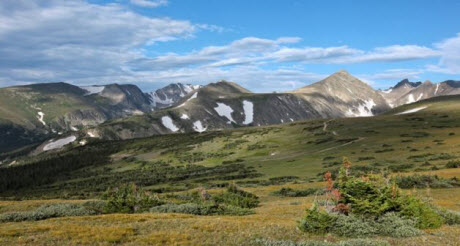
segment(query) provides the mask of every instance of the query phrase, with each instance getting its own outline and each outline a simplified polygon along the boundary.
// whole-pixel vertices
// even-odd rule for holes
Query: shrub
[[[436,175],[416,175],[418,174],[410,176],[398,176],[394,178],[395,182],[399,187],[404,189],[411,188],[424,188],[428,187],[435,188],[450,188],[456,186],[460,186],[460,182],[455,179],[447,179],[440,177]]]
[[[416,229],[416,222],[410,219],[404,219],[400,217],[395,213],[389,213],[385,214],[377,220],[376,226],[379,234],[385,236],[398,237],[396,238],[403,237],[409,237],[416,236],[422,234],[421,230]]]
[[[273,194],[275,195],[287,197],[304,197],[317,194],[318,195],[324,194],[324,190],[323,189],[315,188],[308,188],[304,190],[295,190],[291,188],[284,188],[284,187],[277,191],[274,191]]]
[[[226,192],[213,196],[214,201],[217,203],[221,203],[242,208],[254,208],[258,206],[259,202],[258,198],[257,196],[253,194],[240,189],[236,186],[235,185],[231,185],[227,188]]]
[[[105,209],[106,205],[107,207],[107,202],[102,200],[90,200],[92,201],[87,201],[82,204],[83,207],[91,211],[93,211],[97,213],[97,214],[101,214],[104,213]]]
[[[444,219],[445,224],[452,225],[459,225],[460,223],[460,214],[459,212],[451,211],[445,209],[439,208],[434,208],[435,212]]]
[[[253,210],[237,207],[231,206],[223,204],[217,204],[210,202],[212,203],[198,204],[194,203],[176,204],[166,204],[151,208],[150,212],[175,213],[181,213],[199,215],[217,215],[215,214],[224,215],[244,215],[253,214]]]
[[[389,165],[388,168],[390,171],[395,172],[401,172],[408,171],[406,170],[414,167],[414,164],[395,164],[393,165]]]
[[[311,209],[307,211],[307,214],[300,222],[299,228],[303,231],[311,233],[324,234],[330,232],[333,227],[336,220],[337,220],[337,216],[334,215],[322,210],[315,204]]]
[[[446,168],[456,168],[460,167],[460,161],[450,161],[446,164]]]
[[[414,218],[416,221],[416,227],[421,229],[432,228],[439,228],[444,222],[443,218],[438,214],[434,210],[431,206],[414,197],[410,196],[403,196],[396,200],[399,204],[400,208],[399,214],[404,217],[409,218]]]
[[[346,215],[340,214],[337,218],[332,228],[332,232],[340,236],[351,237],[366,237],[378,234],[378,231],[373,220],[362,217],[358,217],[354,215]]]
[[[40,207],[33,211],[17,212],[5,213],[0,215],[0,222],[11,222],[30,221],[34,221],[57,217],[78,216],[82,216],[96,214],[96,212],[88,209],[79,204],[51,204],[47,205],[44,205]]]
[[[128,185],[123,185],[117,188],[107,190],[103,197],[107,202],[104,208],[104,212],[114,213],[118,212],[123,213],[128,213],[141,212],[146,211],[152,207],[161,205],[164,203],[156,197],[152,196],[146,192],[140,189],[134,184]]]

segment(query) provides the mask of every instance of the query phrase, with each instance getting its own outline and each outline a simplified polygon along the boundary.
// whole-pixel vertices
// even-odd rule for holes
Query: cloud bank
[[[363,80],[370,81],[384,79],[416,78],[425,71],[453,74],[460,74],[460,35],[439,42],[430,47],[415,45],[393,45],[365,50],[349,46],[321,47],[303,46],[301,37],[281,37],[274,39],[255,37],[246,37],[228,42],[225,46],[210,46],[184,53],[165,53],[155,56],[147,55],[146,46],[183,39],[193,38],[201,30],[221,32],[223,28],[207,23],[193,23],[189,21],[145,16],[131,10],[126,5],[113,3],[104,5],[92,4],[82,0],[69,1],[47,0],[30,1],[22,0],[2,0],[0,6],[0,86],[36,82],[65,81],[81,84],[126,83],[163,83],[167,82],[208,83],[223,79],[236,81],[250,88],[263,88],[267,91],[276,90],[289,90],[325,78],[325,74],[307,72],[308,65],[313,64],[394,63],[435,58],[440,61],[420,69],[388,69],[379,73],[359,75]],[[143,7],[154,8],[168,4],[167,0],[130,0],[130,4]]]

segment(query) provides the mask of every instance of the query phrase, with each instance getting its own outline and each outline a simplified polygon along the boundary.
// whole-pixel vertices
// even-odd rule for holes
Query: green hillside
[[[40,175],[34,174],[35,178],[42,176],[46,178],[46,182],[40,181],[38,186],[19,185],[14,187],[26,187],[25,191],[34,190],[33,194],[38,194],[36,190],[54,196],[64,193],[79,195],[90,195],[122,182],[135,182],[154,190],[185,190],[203,185],[212,187],[229,180],[235,180],[239,185],[265,183],[285,177],[303,182],[319,181],[326,170],[336,170],[341,161],[342,157],[346,156],[356,164],[356,170],[363,173],[388,171],[392,172],[423,171],[444,168],[449,161],[460,161],[460,95],[433,99],[401,107],[378,117],[336,119],[309,121],[263,127],[252,127],[203,133],[175,134],[123,141],[101,142],[90,142],[87,146],[70,148],[67,152],[44,154],[27,159],[19,159],[12,168],[26,169],[35,165],[46,165],[56,159],[62,160],[78,154],[80,164],[69,164],[70,171],[63,165],[47,174],[47,169],[40,168]],[[399,115],[394,114],[427,105],[427,108],[414,113]],[[105,155],[106,159],[91,161],[96,152],[99,158]],[[196,170],[196,175],[181,175]],[[221,172],[229,172],[222,176]],[[4,195],[10,193],[3,190]],[[24,167],[21,163],[28,163]]]

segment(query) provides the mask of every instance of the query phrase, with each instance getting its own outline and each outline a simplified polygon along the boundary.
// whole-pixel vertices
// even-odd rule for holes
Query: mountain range
[[[375,90],[365,83],[345,71],[341,70],[318,82],[293,91],[282,93],[253,93],[235,83],[223,81],[204,86],[196,85],[172,84],[152,92],[144,93],[136,85],[126,85],[112,84],[101,86],[77,86],[65,83],[49,83],[10,87],[0,89],[0,152],[8,152],[26,147],[35,148],[40,145],[39,150],[50,150],[52,146],[58,146],[79,139],[82,144],[90,138],[96,137],[106,139],[126,139],[178,132],[199,132],[247,126],[256,126],[276,124],[300,120],[315,119],[371,116],[383,113],[394,107],[437,96],[460,94],[460,81],[450,81],[434,84],[428,81],[423,83],[403,80],[388,90]]]

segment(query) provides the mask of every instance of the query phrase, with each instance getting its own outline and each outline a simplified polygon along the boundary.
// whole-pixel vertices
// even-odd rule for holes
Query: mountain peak
[[[405,79],[404,79],[397,83],[393,88],[394,89],[398,88],[402,86],[407,85],[413,87],[417,87],[423,83],[421,82],[410,82],[407,78]]]
[[[233,82],[229,82],[224,80],[222,80],[215,83],[212,83],[204,87],[205,89],[217,92],[218,93],[228,94],[241,93],[251,93],[250,91],[244,88],[238,84]]]

